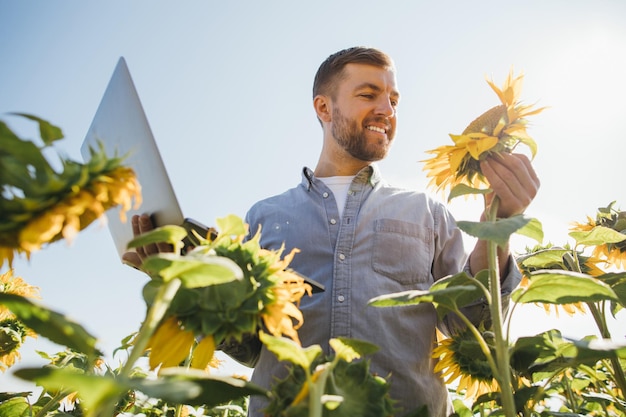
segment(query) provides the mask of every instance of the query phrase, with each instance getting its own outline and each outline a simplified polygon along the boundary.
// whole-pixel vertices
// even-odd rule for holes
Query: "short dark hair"
[[[349,63],[365,64],[395,71],[395,66],[393,60],[386,54],[378,49],[365,47],[352,47],[337,52],[331,55],[320,65],[314,79],[313,90],[313,98],[320,94],[329,95],[334,98],[334,89],[338,81],[342,79],[344,67]]]

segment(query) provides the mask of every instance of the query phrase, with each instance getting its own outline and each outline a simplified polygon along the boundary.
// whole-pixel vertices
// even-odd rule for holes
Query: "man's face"
[[[332,107],[331,132],[335,140],[348,154],[357,159],[370,162],[380,160],[386,156],[395,135],[397,107],[399,99],[394,72],[368,65],[358,64],[349,64],[344,68],[345,76],[338,85]]]

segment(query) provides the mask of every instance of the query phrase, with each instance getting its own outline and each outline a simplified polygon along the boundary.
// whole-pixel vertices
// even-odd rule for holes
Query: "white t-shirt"
[[[334,197],[336,201],[339,212],[340,218],[342,215],[349,188],[355,176],[342,176],[322,177],[318,178],[325,183],[324,184],[330,188],[333,193]]]

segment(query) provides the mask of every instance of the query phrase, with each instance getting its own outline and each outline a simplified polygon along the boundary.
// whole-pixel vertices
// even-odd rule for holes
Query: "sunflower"
[[[24,281],[22,277],[14,276],[12,268],[6,272],[1,274],[0,275],[0,292],[13,294],[29,298],[40,298],[39,291],[39,287],[33,286]],[[2,314],[0,311],[0,318]]]
[[[435,156],[420,162],[425,162],[424,169],[430,179],[429,185],[441,191],[463,183],[473,188],[489,187],[488,182],[482,174],[479,163],[491,155],[503,152],[512,152],[519,143],[524,143],[529,147],[533,156],[536,152],[536,145],[533,139],[526,133],[527,116],[540,113],[545,108],[533,109],[533,105],[523,105],[519,100],[522,85],[523,75],[514,77],[511,70],[502,88],[498,88],[493,81],[486,80],[499,98],[501,103],[487,111],[468,125],[461,135],[449,134],[455,145],[445,145],[426,152]]]
[[[446,384],[450,384],[458,380],[457,393],[465,392],[465,399],[475,399],[480,395],[498,391],[499,387],[487,360],[478,343],[471,332],[467,330],[439,341],[437,347],[433,350],[432,357],[438,360],[434,368],[434,373],[439,373]]]
[[[518,266],[522,274],[522,279],[520,283],[520,288],[527,288],[532,280],[532,273],[538,270],[563,270],[583,273],[596,277],[606,273],[597,265],[605,262],[594,256],[585,256],[582,252],[571,249],[568,244],[563,247],[553,246],[549,244],[545,246],[536,246],[531,249],[527,249],[527,253],[517,257]],[[554,310],[556,317],[559,317],[559,310],[563,310],[570,317],[577,313],[585,314],[586,310],[585,303],[581,302],[564,304],[535,303],[544,309],[548,315]]]
[[[63,199],[43,212],[33,218],[19,231],[18,239],[21,251],[29,253],[40,249],[43,244],[50,243],[61,239],[65,239],[70,242],[77,233],[99,218],[110,208],[116,206],[121,206],[120,217],[122,221],[126,221],[126,212],[131,209],[133,197],[135,201],[135,209],[141,204],[141,189],[131,168],[123,167],[118,167],[109,172],[97,175],[85,188],[72,192]]]
[[[36,338],[37,334],[25,326],[5,307],[0,304],[0,371],[4,372],[16,362],[21,357],[19,351],[25,341],[26,337]],[[40,298],[39,293],[39,288],[28,284],[20,277],[13,276],[13,270],[10,270],[0,275],[0,293],[13,294],[29,298]]]
[[[120,206],[120,217],[124,222],[133,202],[136,209],[141,203],[141,188],[132,169],[122,166],[123,157],[107,157],[102,146],[98,151],[91,149],[91,159],[85,164],[59,157],[62,169],[57,172],[46,158],[45,153],[53,142],[63,138],[61,130],[47,122],[34,116],[21,115],[39,123],[43,146],[37,146],[32,141],[20,138],[0,120],[0,138],[6,145],[0,152],[0,179],[2,183],[0,197],[0,210],[2,217],[0,228],[0,267],[6,261],[11,267],[15,254],[23,254],[27,257],[44,245],[62,239],[71,240],[74,236],[114,206]]]
[[[284,335],[299,343],[297,331],[304,319],[297,305],[304,294],[311,294],[311,288],[300,275],[287,268],[298,250],[294,249],[282,258],[283,246],[278,250],[267,250],[260,247],[260,229],[254,237],[244,242],[245,235],[230,236],[218,235],[198,246],[186,256],[221,256],[233,260],[245,274],[243,279],[206,287],[180,288],[173,300],[163,320],[149,342],[150,368],[176,366],[187,358],[193,350],[190,366],[204,369],[212,358],[216,343],[235,340],[240,342],[246,335],[253,334],[263,326],[274,336]],[[150,292],[146,292],[146,302],[151,305]],[[237,218],[241,228],[247,230],[241,219]]]
[[[10,367],[14,365],[16,361],[22,358],[19,351],[28,336],[35,338],[36,334],[31,330],[24,326],[19,320],[14,317],[7,317],[7,318],[0,320],[0,371],[4,372]]]
[[[591,232],[598,228],[608,228],[624,236],[623,240],[616,242],[606,242],[595,245],[593,252],[593,256],[602,260],[618,268],[626,269],[626,211],[621,211],[613,208],[614,201],[608,207],[598,209],[595,220],[591,217],[587,215],[587,223],[582,223],[574,222],[569,231],[576,232]]]

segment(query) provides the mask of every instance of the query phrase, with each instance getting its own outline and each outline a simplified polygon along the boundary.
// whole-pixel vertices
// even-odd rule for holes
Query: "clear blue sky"
[[[80,160],[79,149],[119,56],[125,57],[185,214],[209,224],[230,212],[243,216],[252,202],[298,184],[302,165],[315,166],[321,146],[321,131],[311,107],[311,81],[319,63],[334,51],[356,45],[380,47],[395,58],[402,98],[396,144],[381,168],[388,181],[423,190],[427,182],[420,161],[426,158],[425,151],[450,142],[448,133],[460,133],[471,120],[498,102],[485,80],[486,75],[501,85],[510,68],[525,72],[524,101],[551,108],[532,118],[529,131],[540,147],[535,163],[543,187],[528,213],[543,222],[547,241],[565,244],[568,225],[615,200],[626,209],[626,189],[623,185],[626,139],[622,124],[626,110],[626,2],[569,0],[489,1],[286,1],[120,1],[95,2],[2,0],[0,4],[0,116],[26,136],[33,136],[32,126],[5,115],[9,112],[31,112],[62,127],[67,137],[57,145],[65,155]],[[109,356],[122,338],[137,329],[145,313],[141,293],[145,276],[120,264],[107,229],[94,225],[77,237],[72,247],[60,242],[15,264],[16,274],[42,289],[43,303],[76,319],[101,339],[101,347]],[[517,333],[534,332],[558,325],[571,334],[587,333],[589,317],[555,321],[520,318]],[[34,349],[55,352],[61,348],[42,340],[26,343],[20,367],[39,363]],[[459,219],[475,220],[480,210],[479,202],[454,202],[450,207]],[[28,389],[6,374],[0,376],[0,392]],[[616,324],[618,334],[626,334],[624,320]],[[518,250],[533,242],[519,241]]]

